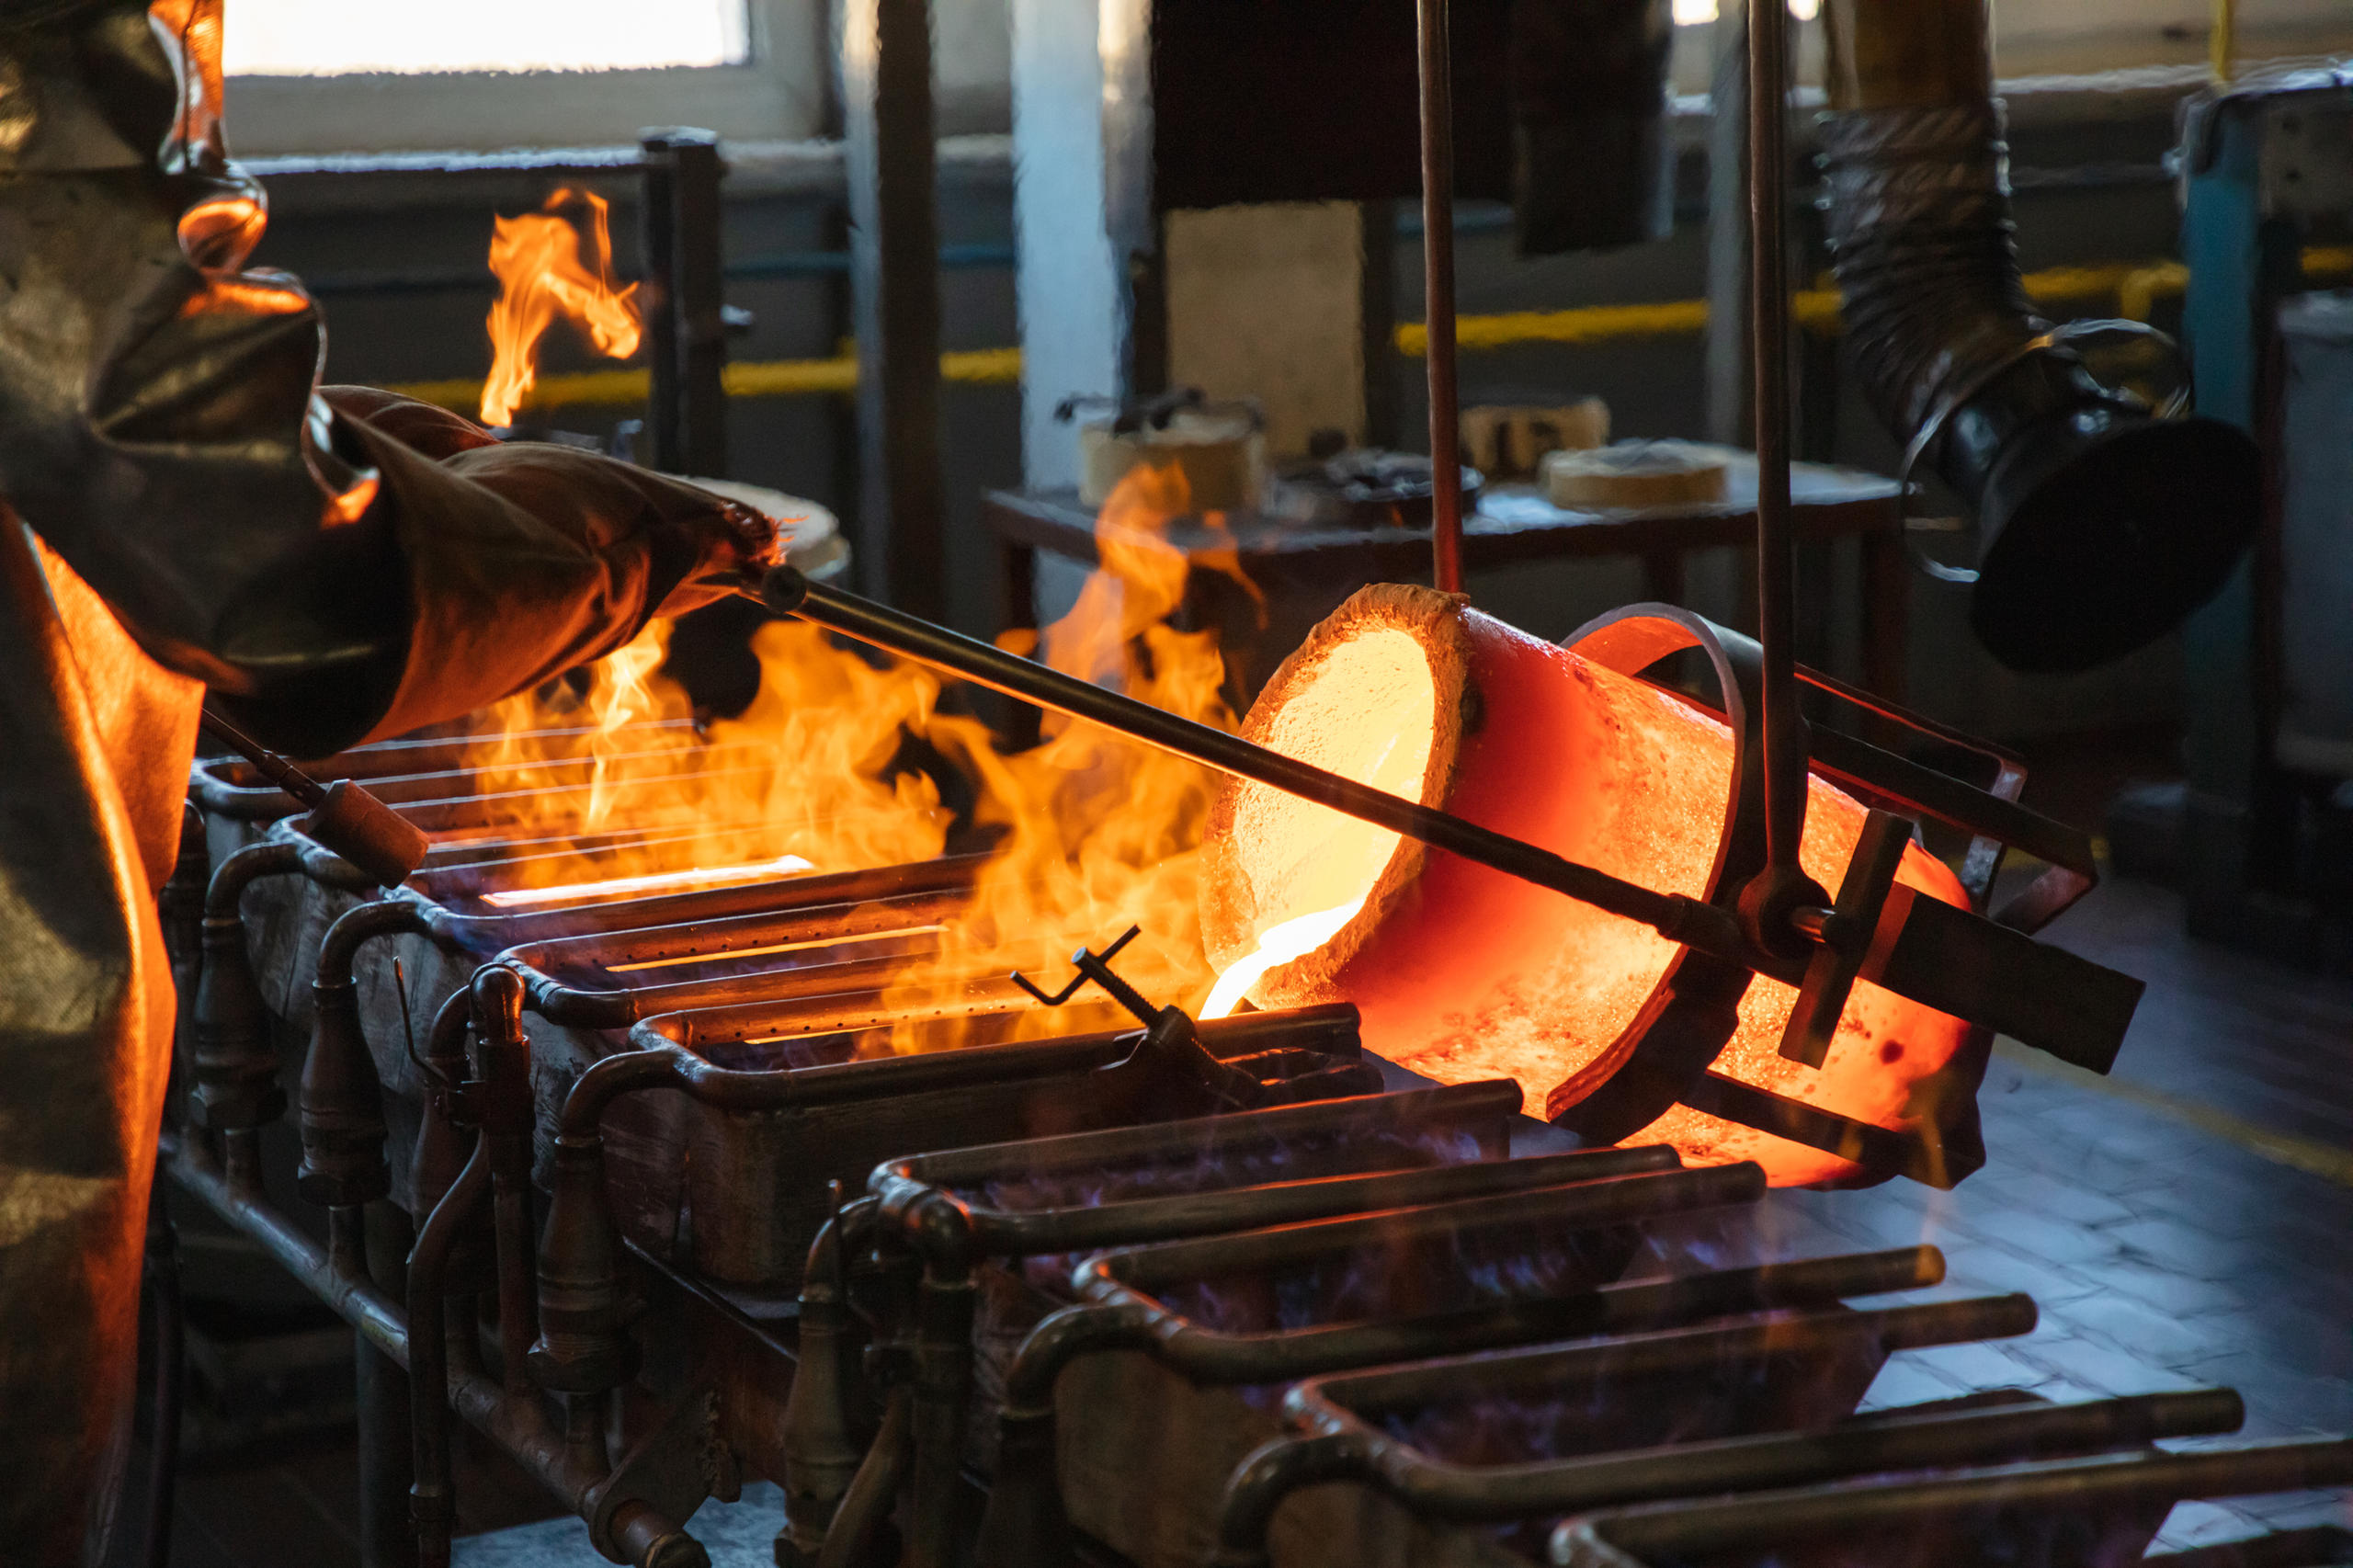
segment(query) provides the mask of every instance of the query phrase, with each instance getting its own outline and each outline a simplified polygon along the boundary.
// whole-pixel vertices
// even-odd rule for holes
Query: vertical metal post
[[[1364,444],[1371,448],[1394,449],[1399,443],[1394,374],[1396,211],[1393,202],[1382,200],[1359,203],[1361,243],[1360,273],[1360,315],[1364,389]]]
[[[1708,136],[1708,321],[1705,338],[1705,413],[1708,439],[1733,446],[1749,437],[1753,427],[1750,346],[1751,325],[1747,297],[1749,265],[1746,35],[1750,13],[1749,0],[1719,0],[1711,32],[1713,64],[1710,92],[1711,115]]]
[[[1449,0],[1417,0],[1420,140],[1424,236],[1426,347],[1433,486],[1432,513],[1435,585],[1442,592],[1462,592],[1460,429],[1457,363],[1453,210],[1453,128]]]
[[[2268,609],[2278,592],[2263,573],[2266,551],[2260,545],[2237,565],[2220,593],[2188,617],[2183,626],[2186,715],[2183,753],[2188,777],[2182,871],[2187,928],[2194,937],[2244,946],[2258,928],[2251,895],[2264,891],[2265,869],[2293,866],[2297,795],[2270,753],[2279,702],[2266,666],[2271,659]],[[2292,219],[2268,214],[2263,192],[2263,142],[2268,121],[2261,98],[2236,98],[2217,107],[2206,156],[2192,164],[2186,188],[2181,253],[2191,272],[2184,301],[2184,335],[2192,355],[2198,413],[2229,421],[2264,442],[2277,439],[2277,309],[2282,298],[2302,286],[2302,235]],[[2267,512],[2277,505],[2276,477],[2268,484]]]
[[[406,1503],[413,1481],[412,1391],[407,1373],[361,1335],[357,1336],[360,1489],[358,1520],[362,1568],[415,1568],[416,1544]],[[368,1207],[365,1223],[369,1274],[394,1300],[405,1299],[405,1260],[415,1237],[408,1213],[390,1202],[378,1202]]]
[[[358,1517],[361,1568],[415,1568],[417,1546],[407,1506],[414,1477],[410,1405],[414,1397],[407,1374],[362,1334],[356,1336],[359,1484]]]
[[[858,360],[860,469],[855,543],[857,576],[865,592],[927,619],[946,619],[943,486],[938,447],[940,315],[931,33],[928,0],[845,0],[842,55],[844,120],[850,220],[851,281]]]
[[[676,306],[683,467],[685,472],[713,478],[728,476],[727,401],[722,379],[727,352],[723,291],[723,216],[721,191],[724,171],[716,134],[701,131],[675,129],[666,133],[675,165],[674,187],[676,199]]]
[[[676,179],[665,132],[656,131],[641,134],[642,178],[640,224],[642,275],[638,292],[651,376],[642,460],[661,472],[680,472],[683,453],[682,392],[678,371]]]
[[[1796,871],[1805,806],[1809,745],[1796,699],[1792,653],[1794,586],[1790,471],[1789,303],[1786,236],[1786,165],[1787,28],[1779,13],[1787,0],[1764,0],[1750,12],[1748,32],[1750,300],[1756,481],[1758,625],[1762,659],[1762,710],[1768,783],[1765,803],[1768,874]]]
[[[150,1198],[143,1277],[153,1324],[153,1380],[147,1490],[140,1568],[166,1568],[170,1561],[186,1371],[185,1321],[176,1232],[170,1219],[160,1163]]]
[[[653,385],[647,427],[654,466],[667,472],[724,478],[728,466],[725,395],[722,381],[726,347],[723,304],[722,165],[716,134],[706,130],[672,128],[642,132],[644,175],[645,313]]]

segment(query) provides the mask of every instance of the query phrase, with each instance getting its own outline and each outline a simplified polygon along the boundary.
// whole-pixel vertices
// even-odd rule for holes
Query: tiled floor
[[[2186,942],[2171,894],[2120,882],[2103,888],[2053,928],[2052,939],[2148,979],[2149,990],[2111,1082],[2104,1083],[2017,1048],[1996,1055],[1981,1095],[1989,1165],[1949,1195],[1901,1182],[1858,1193],[1778,1192],[1770,1200],[1789,1236],[1825,1246],[1931,1242],[1947,1252],[1953,1288],[2029,1291],[2042,1309],[2038,1331],[2019,1341],[1899,1353],[1872,1391],[1874,1403],[1903,1403],[2006,1382],[2068,1399],[2203,1385],[2235,1387],[2246,1399],[2248,1436],[2353,1432],[2353,986]],[[2347,1497],[2305,1495],[2181,1507],[2162,1543],[2185,1546],[2299,1524],[2353,1521]]]
[[[1858,1193],[1776,1192],[1766,1204],[1768,1247],[1786,1256],[1932,1242],[1947,1252],[1951,1278],[1938,1294],[2026,1290],[2042,1309],[2038,1331],[2018,1340],[1899,1353],[1873,1389],[1873,1403],[1906,1403],[1992,1386],[2027,1386],[2063,1399],[2222,1383],[2245,1395],[2250,1436],[2353,1431],[2353,987],[2186,942],[2169,894],[2121,882],[2103,888],[2053,930],[2055,938],[2152,983],[2113,1081],[2092,1081],[2024,1051],[1996,1056],[1981,1098],[1990,1164],[1951,1194],[1898,1182]],[[348,1528],[349,1451],[324,1446],[259,1469],[189,1476],[183,1483],[177,1562],[185,1568],[336,1568],[358,1561]],[[2312,1522],[2353,1522],[2346,1498],[2306,1494],[2178,1508],[2161,1544],[2184,1547]],[[496,1547],[485,1540],[462,1562],[596,1561],[575,1525],[564,1520]]]

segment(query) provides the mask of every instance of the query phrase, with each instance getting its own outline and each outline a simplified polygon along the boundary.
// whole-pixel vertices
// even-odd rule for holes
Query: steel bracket
[[[609,1477],[592,1493],[586,1516],[592,1545],[610,1562],[625,1563],[631,1558],[615,1534],[616,1520],[627,1505],[637,1504],[680,1526],[710,1497],[731,1503],[741,1497],[741,1475],[733,1453],[719,1432],[719,1401],[715,1391],[702,1390],[690,1392],[620,1460]]]

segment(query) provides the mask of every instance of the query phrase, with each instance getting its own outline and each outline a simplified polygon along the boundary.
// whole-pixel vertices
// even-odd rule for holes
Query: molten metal
[[[1509,1074],[1540,1116],[1556,1085],[1589,1092],[1620,1065],[1633,1026],[1678,949],[1651,930],[1254,783],[1226,789],[1211,816],[1202,907],[1204,938],[1233,990],[1271,1007],[1347,999],[1362,1009],[1367,1047],[1446,1083]],[[1245,725],[1247,737],[1655,890],[1703,896],[1717,860],[1733,768],[1732,736],[1722,724],[1644,682],[1604,669],[1425,589],[1383,585],[1365,589],[1317,630],[1267,686]],[[1859,984],[1820,1071],[1780,1058],[1776,1046],[1795,997],[1790,988],[1762,977],[1752,983],[1717,1070],[1791,1098],[1888,1128],[1904,1128],[1910,1090],[1961,1048],[1963,1023],[1868,984]],[[1635,1140],[1670,1142],[1696,1163],[1756,1159],[1782,1185],[1854,1176],[1848,1161],[1677,1107]],[[1857,801],[1817,778],[1812,783],[1802,860],[1816,880],[1836,886],[1866,815]],[[1955,905],[1965,902],[1952,874],[1915,846],[1905,852],[1899,881]],[[1233,981],[1251,965],[1264,971],[1253,983]]]
[[[811,861],[797,855],[786,855],[757,864],[721,869],[692,869],[539,888],[495,891],[482,894],[484,903],[499,908],[530,907],[560,903],[586,902],[769,880],[816,869]]]

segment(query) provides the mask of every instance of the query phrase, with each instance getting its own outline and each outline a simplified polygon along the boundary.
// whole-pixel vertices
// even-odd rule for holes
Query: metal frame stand
[[[715,133],[697,129],[671,128],[642,132],[643,190],[642,211],[646,326],[652,383],[646,427],[650,465],[661,471],[714,478],[726,477],[729,464],[723,375],[726,353],[721,185],[725,171]]]
[[[931,620],[946,619],[945,503],[939,446],[941,328],[929,0],[847,0],[842,15],[842,96],[849,195],[852,307],[857,348],[859,465],[855,544],[856,576],[865,591]]]
[[[2181,830],[2180,875],[2188,928],[2194,937],[2312,962],[2353,950],[2353,935],[2283,879],[2297,864],[2298,787],[2273,758],[2279,707],[2279,422],[2281,393],[2277,315],[2283,299],[2306,288],[2300,252],[2316,222],[2346,219],[2342,182],[2301,179],[2267,143],[2301,118],[2353,113],[2343,87],[2305,82],[2229,93],[2199,107],[2185,136],[2183,256],[2189,272],[2182,334],[2192,357],[2198,412],[2231,422],[2256,437],[2267,460],[2267,516],[2256,546],[2219,594],[2185,623],[2186,761],[2188,785]]]

